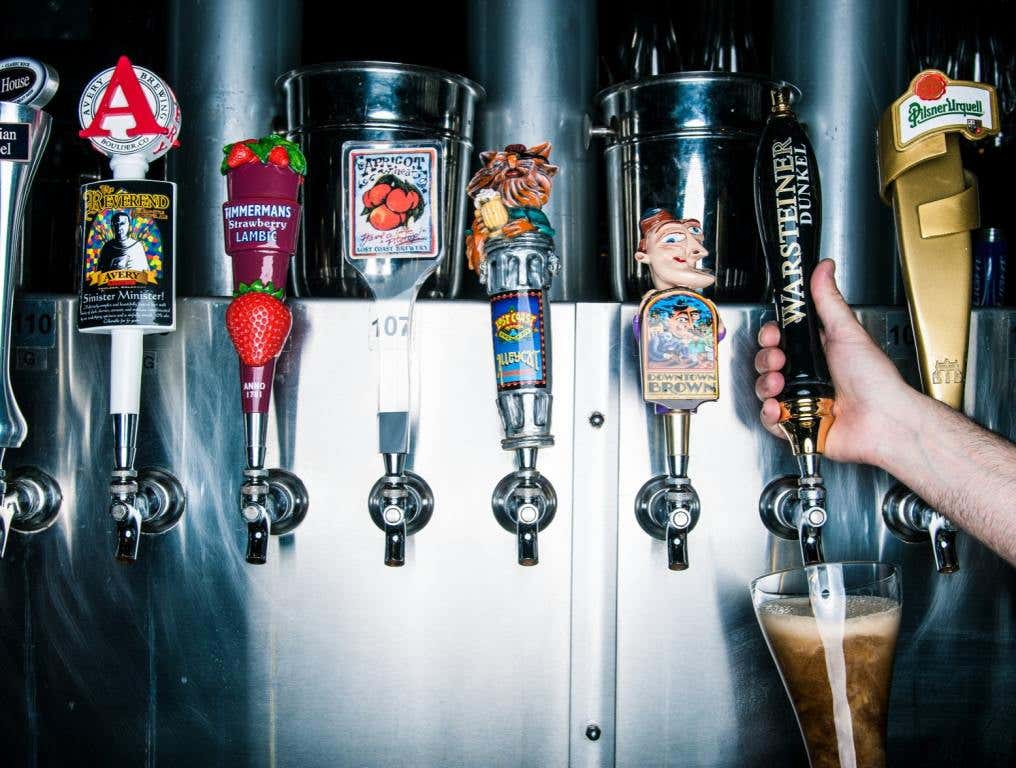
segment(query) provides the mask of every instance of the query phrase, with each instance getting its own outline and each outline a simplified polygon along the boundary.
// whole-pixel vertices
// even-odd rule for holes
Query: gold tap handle
[[[879,129],[879,166],[882,197],[893,206],[902,270],[916,343],[922,382],[926,393],[958,410],[962,405],[970,319],[972,282],[972,251],[970,231],[980,226],[976,179],[962,168],[959,133],[978,139],[998,131],[997,107],[993,89],[977,84],[955,82],[936,72],[923,72],[914,79],[909,90],[883,114]],[[954,120],[951,127],[945,127],[941,118],[921,116],[942,114],[939,105],[957,101],[946,88],[960,88],[959,94],[982,93],[980,119]],[[931,78],[941,82],[942,92],[934,98],[922,96],[921,81]],[[902,140],[904,120],[912,131]],[[921,134],[922,118],[930,126]],[[960,107],[979,108],[965,102]]]

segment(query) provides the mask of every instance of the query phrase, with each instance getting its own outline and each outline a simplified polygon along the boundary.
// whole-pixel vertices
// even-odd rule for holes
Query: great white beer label
[[[644,400],[670,408],[695,410],[702,402],[718,400],[719,396],[718,344],[719,338],[719,319],[715,304],[693,291],[678,288],[664,290],[651,294],[643,303],[639,311],[639,338]]]
[[[409,258],[432,259],[440,255],[441,249],[439,226],[438,197],[439,186],[438,152],[435,146],[398,144],[381,148],[348,144],[344,150],[346,166],[344,192],[346,196],[347,252],[350,259],[389,258]]]
[[[78,313],[78,328],[83,331],[108,329],[118,327],[139,327],[158,330],[172,329],[174,322],[174,288],[173,251],[175,220],[175,183],[142,179],[138,180],[105,180],[82,186],[80,216],[83,226],[82,240],[83,248]]]
[[[893,111],[894,142],[897,150],[901,150],[918,139],[938,133],[959,132],[972,140],[978,140],[999,133],[999,116],[997,100],[994,88],[986,84],[967,81],[954,81],[938,70],[925,70],[914,78],[907,92],[894,102]]]
[[[15,103],[40,108],[44,107],[56,92],[59,82],[57,72],[47,65],[29,58],[18,57],[0,60],[0,101]]]
[[[89,139],[96,149],[106,155],[142,155],[149,161],[156,159],[175,146],[181,123],[181,113],[173,92],[161,78],[147,69],[132,65],[127,57],[121,56],[116,66],[99,73],[86,86],[79,102],[80,137]]]
[[[28,162],[31,158],[30,149],[30,126],[25,123],[0,123],[0,161]]]

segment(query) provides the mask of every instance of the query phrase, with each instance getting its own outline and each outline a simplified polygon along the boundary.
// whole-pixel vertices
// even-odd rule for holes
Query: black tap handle
[[[539,521],[531,523],[518,522],[516,527],[517,535],[518,563],[523,566],[531,566],[539,563],[538,541]]]
[[[115,555],[117,560],[123,562],[135,562],[138,557],[141,534],[141,525],[142,521],[140,513],[135,507],[131,506],[129,510],[121,520],[116,521],[116,550]]]
[[[404,566],[405,561],[406,526],[404,517],[400,522],[393,524],[386,522],[384,527],[385,539],[385,550],[384,565],[396,567]]]
[[[685,527],[679,527],[669,522],[666,529],[666,543],[668,555],[668,568],[673,571],[683,571],[689,567],[687,537],[689,529]]]
[[[781,332],[780,345],[787,357],[783,372],[786,386],[778,399],[784,401],[808,396],[833,398],[833,389],[819,335],[819,324],[811,294],[810,279],[819,258],[821,215],[821,201],[818,168],[813,150],[806,133],[789,107],[789,94],[781,90],[774,97],[776,103],[763,131],[756,156],[754,186],[756,217],[764,252]]]
[[[245,559],[249,564],[263,564],[267,563],[267,558],[270,535],[270,519],[267,512],[258,516],[256,520],[247,522],[247,547]]]

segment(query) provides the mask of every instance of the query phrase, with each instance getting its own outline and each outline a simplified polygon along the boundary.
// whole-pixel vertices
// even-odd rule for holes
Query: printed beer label
[[[274,198],[242,198],[241,200],[228,202],[223,205],[223,225],[226,252],[231,254],[248,250],[271,248],[290,254],[295,251],[301,208],[295,201],[286,201]]]
[[[29,125],[25,123],[0,123],[0,161],[28,162],[31,158],[30,156]]]
[[[437,148],[432,146],[401,146],[379,148],[359,146],[346,150],[347,242],[349,257],[353,259],[386,258],[409,258],[432,259],[440,254],[438,202],[439,180]]]
[[[491,297],[491,308],[493,351],[497,384],[499,392],[528,386],[545,387],[547,382],[543,291],[534,290],[497,294]]]
[[[143,180],[105,180],[81,186],[81,211],[83,252],[78,313],[78,328],[83,331],[132,326],[166,330],[174,326],[173,241],[175,222],[175,184],[167,181]]]
[[[982,83],[952,80],[938,70],[925,70],[915,77],[906,93],[893,103],[894,142],[897,150],[901,150],[916,140],[938,133],[959,132],[972,140],[978,140],[999,133],[999,119],[997,98],[993,87]]]
[[[693,410],[703,402],[717,400],[719,396],[718,343],[719,322],[715,305],[695,292],[679,288],[659,291],[650,295],[643,303],[639,313],[639,342],[642,368],[644,400],[670,408]]]

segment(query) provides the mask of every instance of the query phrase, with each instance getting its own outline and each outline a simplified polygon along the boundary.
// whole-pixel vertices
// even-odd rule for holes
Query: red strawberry
[[[229,168],[236,168],[244,164],[251,162],[257,158],[254,153],[246,143],[236,143],[231,148],[226,159],[226,163]]]
[[[269,153],[267,157],[268,162],[281,167],[285,167],[290,164],[289,155],[285,148],[281,146],[275,146]]]
[[[282,300],[282,291],[274,287],[270,282],[265,286],[258,280],[250,285],[241,284],[236,296],[227,309],[226,314],[227,329],[242,362],[249,366],[262,366],[277,356],[281,351],[291,329],[292,317],[290,310]]]

